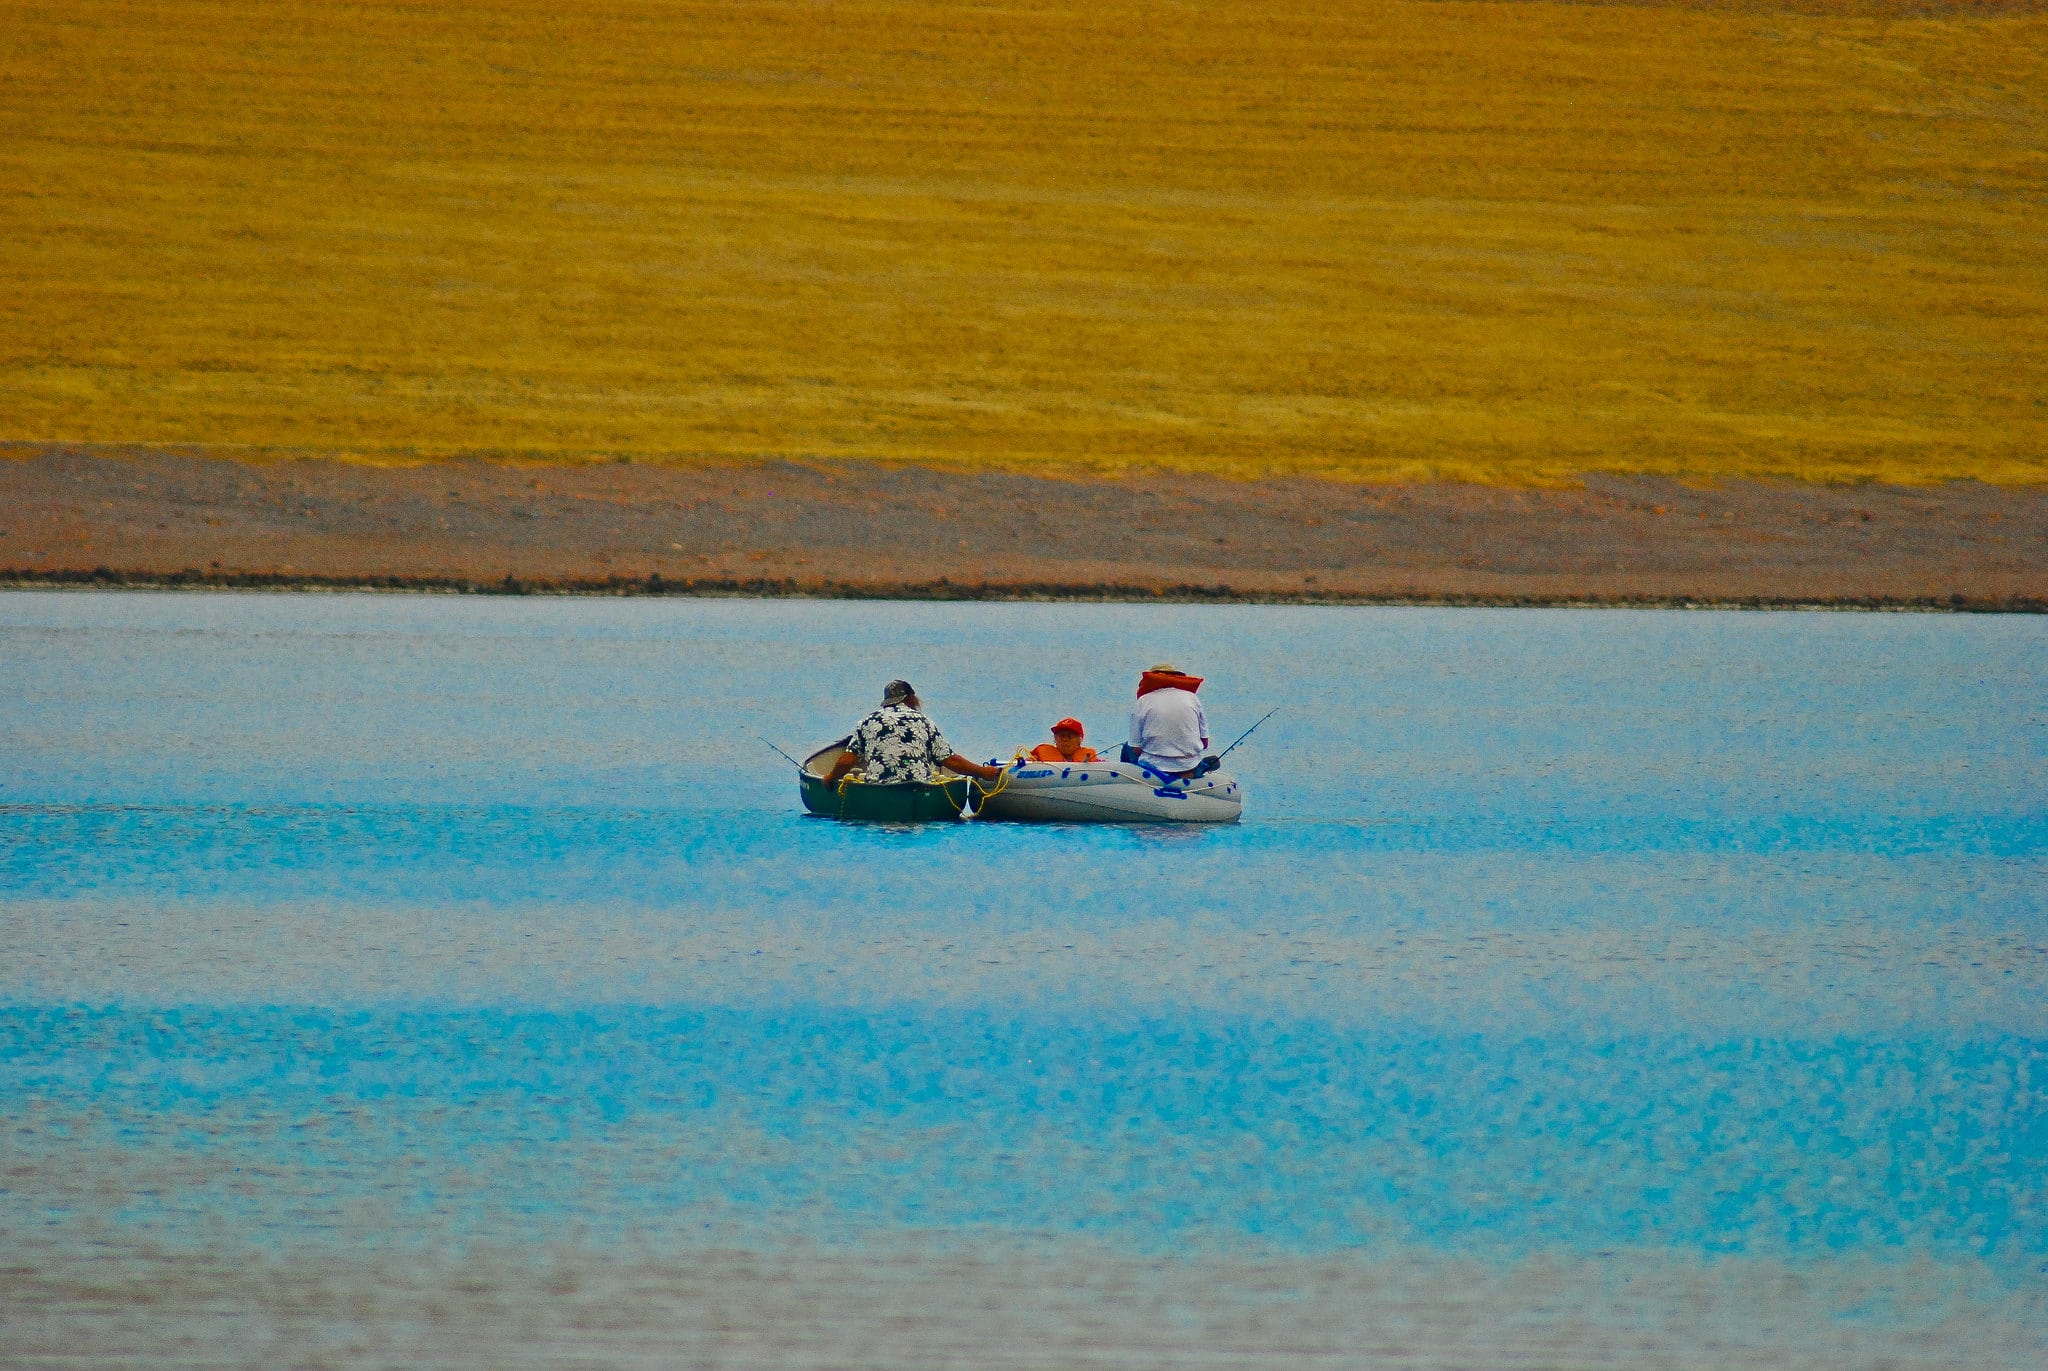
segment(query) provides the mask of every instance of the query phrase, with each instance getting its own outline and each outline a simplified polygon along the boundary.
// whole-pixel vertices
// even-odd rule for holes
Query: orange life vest
[[[1137,691],[1139,697],[1160,689],[1173,688],[1196,692],[1202,683],[1203,678],[1174,673],[1147,671],[1142,674]]]
[[[1074,758],[1069,759],[1060,753],[1056,744],[1050,743],[1043,743],[1036,746],[1029,754],[1033,761],[1055,763],[1096,762],[1100,759],[1095,750],[1084,746],[1077,748]]]

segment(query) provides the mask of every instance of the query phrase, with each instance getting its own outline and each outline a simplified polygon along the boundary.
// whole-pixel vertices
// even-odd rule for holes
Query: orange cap
[[[1085,738],[1085,730],[1079,720],[1071,717],[1066,717],[1052,724],[1051,731],[1055,733],[1063,731],[1070,731]]]

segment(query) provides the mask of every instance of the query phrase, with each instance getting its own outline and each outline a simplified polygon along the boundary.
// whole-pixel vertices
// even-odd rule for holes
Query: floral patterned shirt
[[[846,746],[861,758],[861,779],[868,784],[916,783],[929,784],[941,779],[938,764],[954,752],[934,723],[919,711],[901,703],[879,707],[859,723]]]

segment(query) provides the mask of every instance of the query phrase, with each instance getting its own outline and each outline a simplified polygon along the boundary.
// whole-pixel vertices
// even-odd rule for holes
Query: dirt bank
[[[1883,604],[2036,609],[2048,607],[2048,490],[1963,483],[1919,488],[1745,483],[1697,489],[1653,478],[1588,477],[1581,489],[1533,490],[1450,484],[1379,486],[1304,480],[1250,484],[1172,474],[1086,482],[857,463],[538,467],[466,462],[386,469],[326,460],[242,462],[185,451],[0,446],[0,578],[20,582],[103,581],[945,596],[1187,597],[1249,599]]]

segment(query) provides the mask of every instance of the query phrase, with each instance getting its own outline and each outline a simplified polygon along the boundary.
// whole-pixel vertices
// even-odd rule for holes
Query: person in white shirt
[[[1203,678],[1189,676],[1170,664],[1158,664],[1141,675],[1137,704],[1131,716],[1129,744],[1125,750],[1125,760],[1138,760],[1157,771],[1182,778],[1197,775],[1210,742],[1205,713],[1196,693]]]

